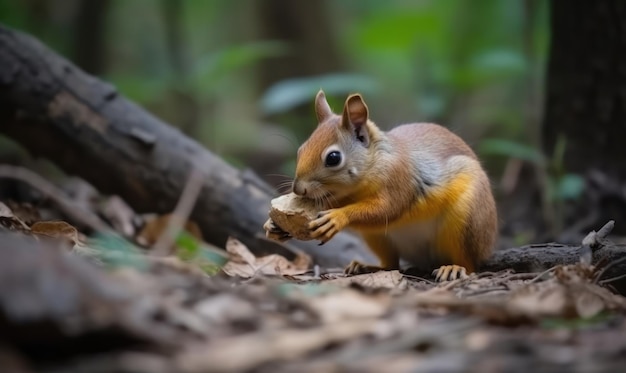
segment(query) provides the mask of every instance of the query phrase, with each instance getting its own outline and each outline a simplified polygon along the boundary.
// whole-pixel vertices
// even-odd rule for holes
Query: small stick
[[[597,232],[592,230],[592,231],[588,233],[586,237],[582,241],[582,246],[589,246],[594,251],[604,246],[603,240],[610,234],[613,229],[615,224],[614,220],[610,220],[601,228]]]
[[[592,231],[588,233],[582,241],[580,252],[580,263],[590,264],[592,263],[593,253],[605,246],[604,242],[606,238],[614,228],[614,220],[610,220],[601,228],[597,232],[592,230]]]
[[[417,276],[404,273],[402,273],[402,276],[408,278],[413,279],[431,284],[435,284],[435,282],[425,278]]]
[[[553,270],[559,266],[557,265],[558,266],[554,266],[542,272],[537,275],[527,283],[530,284],[538,282],[544,275],[545,275],[553,271],[555,271]]]
[[[615,277],[604,280],[599,281],[599,284],[603,285],[626,278],[626,273]]]
[[[193,167],[181,196],[172,214],[167,227],[158,238],[151,251],[155,256],[163,256],[167,255],[179,232],[181,231],[195,204],[203,185],[203,174],[198,167]]]
[[[595,277],[594,282],[598,282],[600,278],[604,275],[606,271],[612,267],[625,261],[626,261],[626,256],[623,257],[615,260],[609,263],[601,269]]]

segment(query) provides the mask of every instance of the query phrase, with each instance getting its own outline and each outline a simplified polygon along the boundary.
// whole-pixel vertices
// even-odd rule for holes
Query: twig
[[[610,278],[605,280],[599,281],[599,284],[603,285],[616,281],[626,278],[626,273],[615,277]]]
[[[402,273],[402,276],[408,278],[413,279],[431,284],[435,284],[435,282],[425,278],[417,276],[404,273]]]
[[[602,239],[605,239],[612,231],[614,227],[615,222],[614,220],[610,220],[597,232],[597,236]]]
[[[604,245],[603,241],[610,233],[613,229],[615,224],[614,220],[610,220],[601,228],[597,231],[591,231],[582,241],[582,245],[591,247],[594,251],[603,246]]]
[[[497,271],[498,272],[489,271],[481,272],[477,273],[477,277],[483,279],[481,278],[496,277],[500,277],[504,275],[509,275],[513,272],[512,271],[511,269],[503,269],[505,270]]]
[[[443,290],[449,290],[455,287],[460,284],[467,282],[471,279],[476,278],[475,274],[471,274],[467,276],[469,277],[463,278],[459,278],[451,281],[445,282],[441,282],[439,286],[436,286]]]
[[[540,273],[533,278],[527,283],[530,284],[535,283],[537,282],[545,275],[551,272],[556,268],[559,266],[554,266]]]
[[[53,201],[61,210],[73,220],[84,224],[96,231],[106,233],[115,233],[113,229],[111,228],[95,214],[70,200],[60,189],[39,175],[25,168],[16,166],[4,165],[0,165],[0,178],[9,178],[21,181],[38,190]]]
[[[614,221],[610,220],[601,228],[597,232],[592,230],[592,231],[588,233],[582,241],[580,260],[581,263],[592,264],[593,253],[604,246],[606,238],[614,228]]]
[[[503,285],[496,285],[498,286],[494,286],[486,288],[481,288],[473,290],[469,290],[465,291],[461,290],[458,295],[461,297],[465,298],[474,297],[472,296],[482,295],[486,293],[499,292],[508,293],[511,291],[510,290],[507,286]]]
[[[624,256],[609,263],[601,269],[595,277],[594,279],[594,283],[597,283],[601,277],[605,274],[607,270],[614,266],[626,261],[626,256]]]
[[[181,230],[188,218],[195,204],[203,185],[203,174],[198,167],[192,167],[192,169],[182,194],[172,214],[167,227],[158,238],[151,251],[154,255],[159,256],[167,255],[178,234]]]
[[[498,281],[495,281],[501,283],[504,281],[525,280],[534,280],[538,273],[534,272],[529,272],[527,273],[513,273],[504,277],[501,279],[495,279]]]

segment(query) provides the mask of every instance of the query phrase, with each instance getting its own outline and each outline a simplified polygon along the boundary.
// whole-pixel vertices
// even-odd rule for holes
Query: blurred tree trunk
[[[177,0],[163,0],[162,7],[166,37],[166,42],[168,50],[168,56],[171,67],[176,76],[182,76],[186,74],[187,70],[187,63],[186,54],[184,46],[183,33],[183,28],[181,22],[183,4]]]
[[[73,61],[84,70],[95,75],[101,75],[105,69],[105,27],[106,15],[110,2],[109,0],[80,0],[78,6],[78,10],[75,17],[75,21],[73,39]]]
[[[574,172],[585,176],[588,182],[587,195],[591,189],[595,196],[586,207],[585,215],[589,215],[591,209],[598,211],[597,221],[605,221],[611,218],[617,220],[616,230],[626,228],[626,153],[623,149],[626,136],[626,29],[626,0],[555,0],[550,2],[551,32],[552,37],[547,75],[546,107],[543,125],[544,150],[551,156],[560,136],[566,143],[563,165],[568,172]]]
[[[45,31],[46,26],[49,22],[50,5],[44,0],[23,0],[22,3],[26,11],[27,15],[27,29],[32,31],[31,32],[36,35],[43,35]]]
[[[199,135],[200,117],[200,106],[195,96],[189,94],[185,89],[178,88],[185,85],[189,78],[190,68],[183,23],[183,13],[186,3],[179,0],[163,0],[161,4],[162,14],[164,21],[168,61],[171,69],[173,78],[178,84],[173,84],[168,93],[167,99],[175,110],[167,116],[172,122],[176,122],[178,127],[185,133],[195,137]]]
[[[284,56],[262,60],[261,65],[260,84],[262,91],[278,81],[288,78],[321,74],[336,71],[342,67],[332,27],[326,0],[308,1],[274,0],[261,0],[257,2],[261,38],[265,40],[279,40],[289,43],[289,53]]]

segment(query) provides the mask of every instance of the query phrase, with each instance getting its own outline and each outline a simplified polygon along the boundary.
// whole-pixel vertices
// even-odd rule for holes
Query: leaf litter
[[[6,204],[0,204],[1,249],[6,260],[0,262],[0,355],[7,371],[76,372],[91,371],[148,372],[208,372],[433,371],[572,370],[576,367],[610,371],[623,364],[626,347],[626,299],[598,283],[598,269],[588,263],[555,267],[540,273],[515,273],[511,271],[473,274],[464,279],[438,283],[394,270],[347,277],[337,271],[311,270],[311,258],[300,253],[291,261],[277,254],[256,257],[239,241],[230,237],[225,246],[225,252],[199,240],[197,234],[179,235],[170,254],[160,257],[131,239],[109,235],[85,237],[75,227],[64,221],[23,222]],[[130,233],[131,218],[126,212],[118,224]]]

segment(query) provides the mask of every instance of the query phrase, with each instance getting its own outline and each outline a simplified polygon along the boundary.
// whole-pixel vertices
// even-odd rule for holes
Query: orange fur
[[[389,132],[380,131],[376,125],[368,119],[368,110],[360,95],[349,96],[341,116],[332,114],[323,94],[319,92],[316,101],[316,113],[320,123],[312,135],[299,149],[293,192],[324,202],[330,209],[322,212],[321,216],[310,224],[314,236],[325,242],[347,226],[361,233],[368,245],[380,260],[382,268],[398,268],[401,256],[417,265],[426,264],[432,266],[453,264],[464,267],[471,272],[482,261],[490,255],[497,231],[495,204],[486,175],[472,150],[460,138],[441,126],[425,123],[400,126]],[[337,151],[343,156],[343,163],[338,165],[326,165],[325,156],[332,151]],[[350,265],[351,270],[357,271],[359,266]]]

